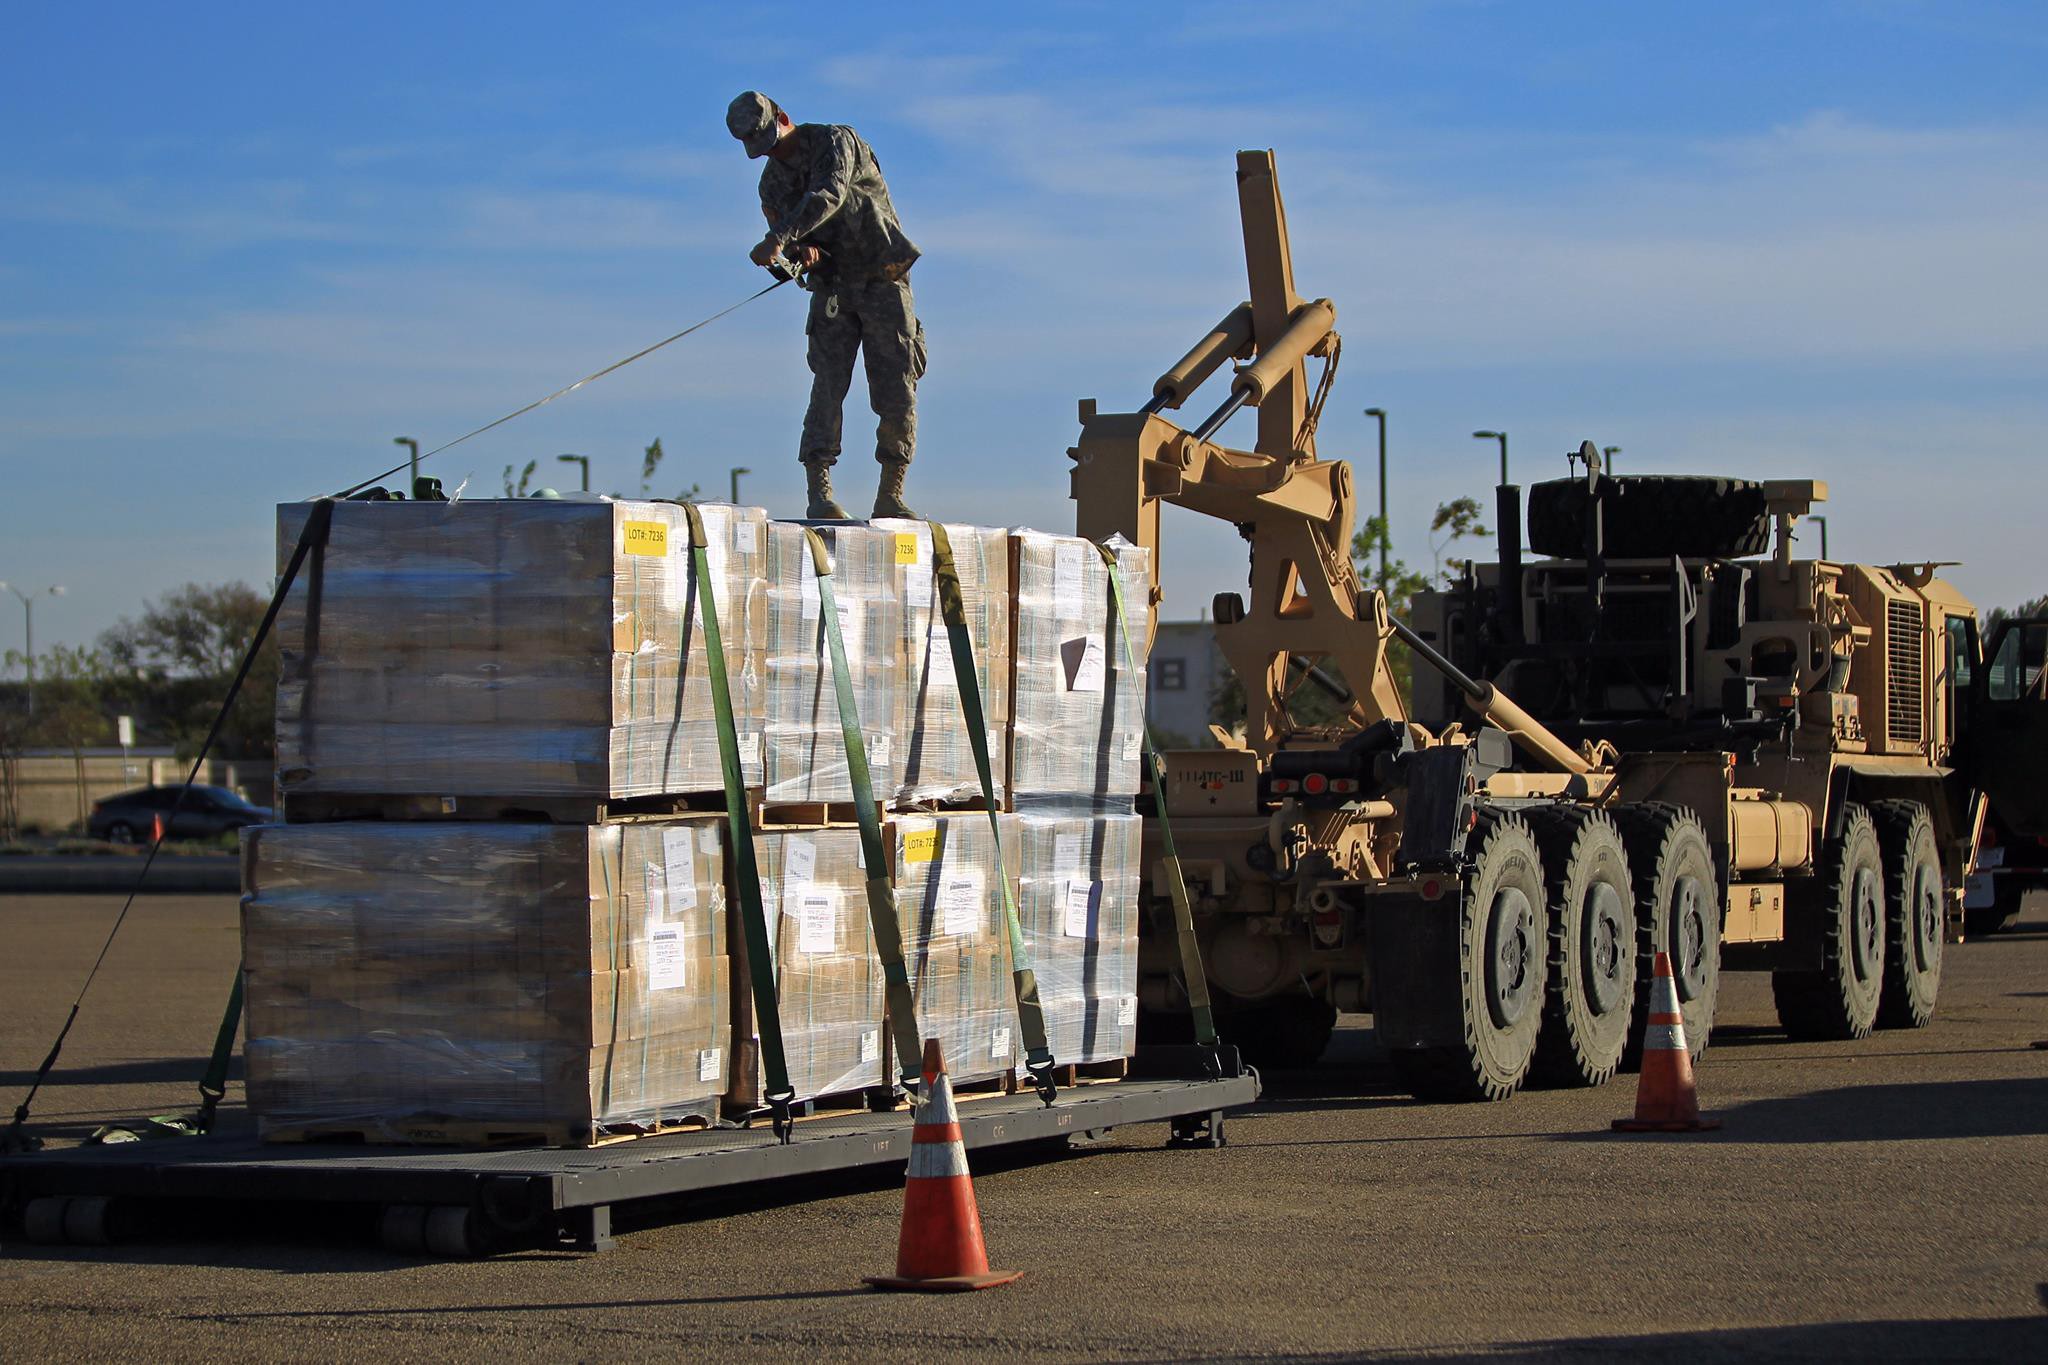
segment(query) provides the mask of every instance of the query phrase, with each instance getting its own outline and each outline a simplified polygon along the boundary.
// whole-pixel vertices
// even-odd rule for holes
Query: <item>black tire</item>
[[[1605,554],[1617,558],[1736,558],[1760,554],[1768,548],[1770,525],[1761,484],[1743,480],[1698,476],[1630,475],[1608,478],[1607,509],[1603,524]],[[1537,554],[1569,559],[1584,558],[1589,503],[1583,478],[1540,482],[1530,487],[1527,520],[1528,545]]]
[[[1688,808],[1668,802],[1621,806],[1614,813],[1633,874],[1638,935],[1635,1001],[1620,1069],[1632,1071],[1640,1069],[1644,1033],[1650,1011],[1655,954],[1661,950],[1669,954],[1690,1056],[1696,1060],[1709,1044],[1718,996],[1724,901],[1709,842],[1698,816]]]
[[[137,835],[134,827],[124,821],[116,821],[107,828],[106,838],[108,842],[121,845],[128,845],[137,842]]]
[[[1939,848],[1929,811],[1918,802],[1898,801],[1876,804],[1870,809],[1876,824],[1884,870],[1886,956],[1877,1022],[1879,1028],[1922,1028],[1933,1018],[1941,977],[1947,893],[1942,874]]]
[[[1334,1031],[1338,1011],[1330,1003],[1304,994],[1233,1006],[1218,1020],[1219,1031],[1227,1041],[1237,1046],[1245,1060],[1260,1071],[1299,1069],[1314,1064],[1327,1048]]]
[[[385,1249],[398,1254],[415,1255],[424,1253],[427,1247],[426,1236],[429,1213],[428,1206],[412,1204],[386,1205],[381,1214],[379,1226],[379,1240]]]
[[[1992,905],[1965,909],[1964,914],[1964,932],[1967,939],[1982,938],[2009,930],[2018,922],[2025,895],[2025,888],[2009,878],[1993,878],[1994,896]]]
[[[1778,1017],[1793,1040],[1849,1040],[1866,1038],[1875,1025],[1885,976],[1884,883],[1881,846],[1874,821],[1866,807],[1851,804],[1844,810],[1841,834],[1827,844],[1818,876],[1787,887],[1788,911],[1819,916],[1823,966],[1819,971],[1773,972],[1772,986]]]
[[[1526,821],[1511,812],[1484,811],[1468,842],[1474,861],[1461,889],[1458,934],[1459,980],[1426,985],[1456,992],[1464,1039],[1462,1045],[1396,1049],[1389,1052],[1398,1075],[1409,1092],[1424,1100],[1460,1102],[1504,1100],[1518,1090],[1528,1075],[1542,1021],[1547,963],[1542,858]]]
[[[1527,813],[1548,875],[1548,970],[1543,1020],[1530,1074],[1530,1084],[1558,1087],[1585,1087],[1602,1085],[1613,1077],[1629,1040],[1637,974],[1636,923],[1633,882],[1619,828],[1606,813],[1572,806]]]
[[[62,1196],[36,1198],[29,1201],[23,1211],[23,1232],[29,1242],[39,1245],[62,1245],[65,1241],[65,1216],[70,1200]]]

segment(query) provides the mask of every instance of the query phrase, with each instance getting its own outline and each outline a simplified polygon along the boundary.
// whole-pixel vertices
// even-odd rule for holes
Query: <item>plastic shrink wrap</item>
[[[872,524],[895,537],[896,590],[903,604],[902,630],[898,640],[904,683],[895,698],[898,774],[893,800],[899,807],[979,801],[982,793],[958,688],[949,635],[935,588],[933,547],[929,524],[921,521],[881,520]],[[1008,778],[1007,733],[1012,682],[1010,658],[1011,563],[1008,530],[945,523],[973,654],[997,806],[1006,807]]]
[[[986,813],[963,813],[936,817],[899,816],[892,823],[897,892],[905,955],[921,1035],[940,1039],[949,1070],[958,1083],[987,1078],[1024,1066],[1013,996],[995,842]],[[1014,817],[1001,816],[1004,859],[1000,872],[1014,886],[1019,864]]]
[[[307,560],[277,621],[282,657],[277,716],[279,786],[288,803],[294,793],[624,797],[720,790],[721,772],[701,617],[683,508],[666,503],[506,499],[447,502],[342,502],[335,507],[328,545]],[[761,782],[764,511],[709,503],[702,510],[746,782]],[[296,544],[310,505],[286,503],[277,509],[280,568]]]
[[[589,826],[465,823],[337,823],[254,827],[244,831],[242,923],[249,1103],[266,1138],[288,1138],[307,1132],[356,1132],[373,1141],[469,1142],[530,1135],[572,1146],[685,1118],[710,1118],[727,1086],[731,1040],[723,860],[717,821],[683,819]]]
[[[780,1024],[791,1083],[799,1100],[864,1090],[886,1082],[883,1021],[884,989],[869,922],[858,830],[851,828],[762,831],[755,839],[764,913],[775,955]],[[739,1075],[733,1098],[744,1104],[758,1104],[761,1091],[756,1040]],[[737,1023],[746,1037],[758,1036],[743,951],[736,986],[742,1002]]]
[[[820,616],[822,597],[802,525],[777,521],[768,525],[765,688],[766,802],[773,804],[850,801],[852,795],[830,656]],[[832,524],[815,527],[827,547],[841,631],[875,795],[885,801],[895,785],[895,718],[905,675],[896,645],[902,631],[902,601],[896,589],[895,537],[864,525]]]
[[[1141,901],[1141,819],[1136,815],[1031,815],[1017,817],[1020,852],[1020,919],[1035,972],[1052,1052],[1059,1064],[1104,1062],[1133,1055],[1136,1041],[1138,932]]]
[[[1150,615],[1146,551],[1115,540],[1137,669],[1130,668],[1111,593],[1108,568],[1092,543],[1080,538],[1020,530],[1013,535],[1016,580],[1015,684],[1011,778],[1016,811],[1129,812],[1139,787]]]

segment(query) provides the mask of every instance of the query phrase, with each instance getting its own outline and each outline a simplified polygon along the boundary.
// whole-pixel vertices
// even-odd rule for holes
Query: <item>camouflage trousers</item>
[[[871,407],[877,416],[876,459],[909,462],[914,452],[916,429],[915,402],[917,384],[927,368],[923,329],[915,315],[910,283],[880,279],[866,282],[819,286],[812,294],[807,325],[808,363],[815,379],[802,430],[800,460],[830,466],[841,452],[843,402],[850,387],[857,352],[864,355]]]

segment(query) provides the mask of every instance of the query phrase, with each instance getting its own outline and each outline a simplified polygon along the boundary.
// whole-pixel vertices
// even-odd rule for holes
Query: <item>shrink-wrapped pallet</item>
[[[665,503],[505,499],[449,502],[344,502],[336,505],[327,544],[304,564],[276,624],[282,649],[277,716],[278,773],[288,812],[295,794],[620,798],[718,790],[723,785],[701,612],[683,508]],[[761,781],[764,511],[716,504],[702,507],[745,780]],[[288,559],[309,513],[307,503],[278,508],[278,563]]]
[[[1150,611],[1147,552],[1122,540],[1115,541],[1135,667],[1130,666],[1110,589],[1109,569],[1092,543],[1082,538],[1019,530],[1015,535],[1015,630],[1011,781],[1017,811],[1127,813],[1139,791]]]
[[[1136,1044],[1138,938],[1141,897],[1141,819],[1136,815],[1030,815],[1018,816],[1020,855],[1020,919],[1035,972],[1052,1052],[1060,1064],[1105,1062],[1131,1056]]]
[[[571,1147],[683,1120],[710,1120],[727,1085],[731,1037],[723,857],[716,821],[677,819],[605,825],[352,822],[252,827],[243,834],[242,944],[246,995],[248,1100],[265,1138],[357,1133],[370,1142],[474,1142],[536,1137]]]
[[[935,589],[931,527],[924,521],[882,520],[872,524],[895,537],[896,591],[904,606],[898,644],[904,679],[896,697],[895,748],[898,770],[893,799],[899,806],[979,800],[982,791],[960,697],[948,631]],[[997,808],[1007,804],[1008,755],[1006,742],[1011,689],[1010,640],[1011,562],[1007,530],[945,523],[975,664]]]
[[[1022,1068],[1024,1058],[1012,992],[1000,877],[1015,883],[1019,857],[1013,817],[1001,815],[1004,859],[999,866],[987,814],[966,813],[938,817],[898,816],[892,823],[893,854],[906,960],[921,1037],[940,1039],[951,1075],[963,1083]]]
[[[766,801],[773,804],[850,801],[852,792],[828,643],[821,620],[821,592],[802,525],[777,521],[768,525],[766,571],[765,745]],[[849,672],[875,794],[885,800],[895,786],[895,719],[905,679],[900,649],[903,605],[897,586],[894,536],[864,525],[836,524],[817,526],[833,565],[832,583]]]
[[[883,1052],[884,989],[868,915],[857,828],[809,828],[761,832],[755,838],[765,920],[775,952],[775,972],[783,1046],[791,1083],[799,1100],[861,1091],[887,1081]],[[759,1102],[761,1082],[752,1057],[741,1076],[734,1097],[745,1103]],[[758,1032],[742,953],[740,1027],[752,1036]]]

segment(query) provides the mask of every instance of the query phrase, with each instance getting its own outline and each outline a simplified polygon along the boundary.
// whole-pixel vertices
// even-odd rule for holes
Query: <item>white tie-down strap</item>
[[[1668,975],[1655,975],[1653,981],[1650,1008],[1651,1014],[1665,1014],[1678,1015],[1681,1009],[1673,978]]]
[[[949,1075],[942,1073],[933,1080],[928,1097],[918,1113],[915,1122],[919,1125],[939,1125],[957,1123],[957,1114]]]
[[[963,1144],[957,1140],[940,1143],[914,1143],[906,1172],[910,1178],[964,1177],[970,1175]]]
[[[1684,1052],[1689,1051],[1682,1023],[1676,1024],[1646,1024],[1644,1042],[1644,1051],[1671,1051]]]

